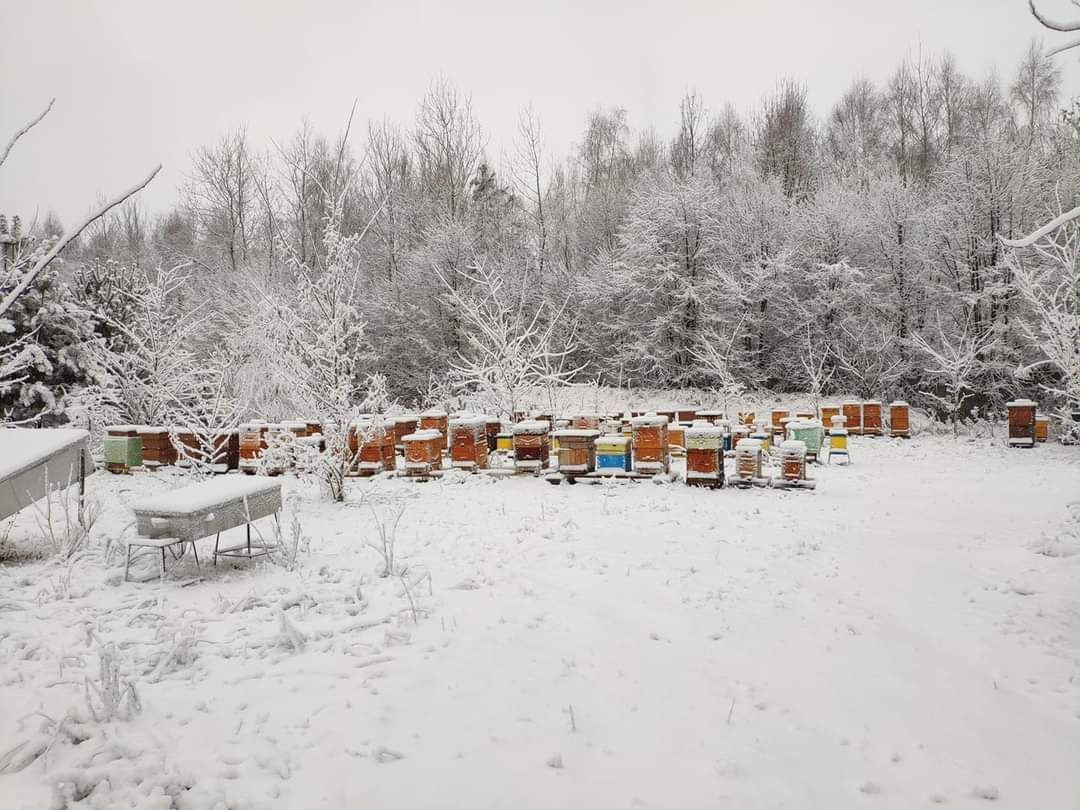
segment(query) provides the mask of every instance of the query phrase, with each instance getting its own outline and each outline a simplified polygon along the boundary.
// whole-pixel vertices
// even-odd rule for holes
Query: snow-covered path
[[[711,491],[651,485],[551,487],[535,479],[356,482],[382,504],[410,495],[397,542],[410,592],[396,579],[378,579],[367,507],[329,506],[296,484],[289,500],[313,542],[298,572],[268,565],[211,572],[197,584],[116,585],[114,573],[93,560],[69,600],[39,596],[59,566],[39,563],[0,567],[0,754],[30,735],[34,722],[16,720],[38,706],[55,718],[81,703],[82,669],[97,668],[85,627],[118,644],[122,666],[137,682],[143,713],[92,732],[123,752],[88,759],[80,746],[58,746],[48,759],[0,781],[14,807],[44,807],[50,779],[89,762],[111,779],[102,801],[191,784],[178,806],[485,808],[913,807],[995,801],[1000,807],[1078,808],[1080,799],[1080,556],[1045,556],[1035,548],[1080,552],[1067,506],[1080,484],[1077,451],[1052,445],[1021,453],[992,445],[926,437],[907,442],[855,440],[852,467],[815,468],[816,492]],[[79,674],[77,684],[51,686],[64,655]],[[97,476],[101,489],[145,489],[145,481]],[[283,638],[281,613],[304,637],[300,651]],[[118,777],[126,755],[148,771]],[[167,659],[185,633],[198,640]]]

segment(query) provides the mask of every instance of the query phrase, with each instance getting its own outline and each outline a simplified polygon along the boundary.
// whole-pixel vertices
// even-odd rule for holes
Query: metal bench
[[[129,579],[130,566],[135,549],[143,548],[155,553],[160,552],[160,565],[162,576],[165,570],[167,550],[176,560],[183,556],[187,545],[191,546],[198,568],[199,564],[195,542],[215,534],[214,565],[219,557],[234,557],[250,559],[270,553],[278,547],[262,540],[252,541],[251,523],[262,518],[272,516],[276,519],[282,505],[281,483],[259,478],[229,477],[211,479],[198,484],[147,498],[133,506],[138,536],[128,542],[125,566],[125,582]],[[224,548],[220,547],[220,533],[240,526],[246,526],[246,542]]]

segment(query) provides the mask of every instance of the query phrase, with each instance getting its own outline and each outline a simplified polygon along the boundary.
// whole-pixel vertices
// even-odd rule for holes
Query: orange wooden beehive
[[[739,423],[751,428],[754,426],[756,415],[754,411],[739,411],[737,414],[737,420]]]
[[[631,418],[633,438],[633,464],[635,472],[650,475],[669,472],[668,416],[656,414]]]
[[[1048,440],[1049,432],[1049,416],[1036,414],[1034,430],[1036,442],[1044,443]]]
[[[874,400],[868,400],[863,403],[862,408],[862,431],[863,435],[872,436],[882,436],[882,405],[880,401]]]
[[[404,436],[414,433],[418,430],[419,417],[415,415],[403,415],[401,416],[391,417],[394,424],[394,434],[395,444],[398,450],[403,450],[403,440]]]
[[[823,425],[827,426],[831,425],[832,417],[841,414],[841,407],[837,405],[821,405],[820,410],[820,420]]]
[[[240,434],[237,429],[222,429],[214,431],[212,438],[212,457],[211,462],[218,467],[218,472],[238,469],[239,461],[239,438]]]
[[[754,481],[762,478],[762,445],[759,439],[748,438],[739,440],[736,445],[735,454],[736,462],[736,478],[744,482]]]
[[[515,469],[521,472],[533,472],[538,473],[547,467],[550,455],[549,434],[549,423],[537,420],[526,420],[513,425],[513,444],[515,464]]]
[[[681,424],[673,422],[668,425],[668,436],[669,452],[674,453],[681,453],[685,451],[686,447],[686,429]]]
[[[685,431],[686,457],[686,484],[696,486],[719,487],[724,486],[724,431],[722,427],[712,425],[704,420],[698,420]]]
[[[783,431],[783,419],[790,417],[790,411],[787,409],[772,409],[770,413],[770,421],[773,433],[775,434]]]
[[[681,422],[693,422],[697,417],[697,413],[696,409],[684,408],[679,408],[676,412],[676,421]]]
[[[453,467],[470,470],[487,469],[488,447],[486,432],[486,420],[482,417],[460,417],[449,421],[451,463]]]
[[[413,476],[425,476],[434,471],[442,469],[442,447],[443,435],[439,430],[427,429],[415,432],[402,437],[404,448],[406,474]]]
[[[150,468],[175,464],[176,460],[176,451],[171,442],[168,429],[163,427],[153,427],[143,426],[138,428],[138,434],[142,440],[143,450],[143,465]]]
[[[177,463],[181,466],[190,465],[192,461],[203,461],[204,452],[198,437],[194,431],[188,428],[177,425],[170,429],[170,434],[178,459]]]
[[[846,419],[846,428],[851,435],[861,435],[862,431],[862,403],[859,401],[850,400],[844,402],[841,407],[842,412]]]
[[[486,417],[485,424],[486,439],[489,452],[493,452],[497,449],[498,437],[502,432],[502,423],[500,419],[490,417]]]
[[[596,466],[596,447],[595,442],[601,433],[597,430],[568,428],[556,431],[551,435],[558,440],[558,468],[561,473],[568,474],[586,474],[595,470]]]
[[[241,424],[239,440],[239,468],[250,475],[255,472],[259,457],[262,451],[263,425],[258,423]]]
[[[440,447],[441,452],[446,450],[448,446],[448,423],[449,419],[448,414],[444,411],[433,409],[421,413],[419,419],[419,426],[420,430],[435,430],[440,432],[442,436]]]
[[[393,472],[396,467],[396,458],[393,426],[377,417],[372,419],[362,419],[354,421],[348,428],[347,437],[348,450],[352,459],[352,470],[361,475],[372,475],[382,472]]]
[[[573,417],[571,427],[576,430],[585,430],[600,431],[601,417],[597,414],[581,414]]]
[[[1008,413],[1009,434],[1008,443],[1010,447],[1034,447],[1035,441],[1035,427],[1036,403],[1027,399],[1021,399],[1007,403]]]
[[[908,402],[900,401],[893,401],[889,407],[889,423],[890,435],[893,437],[910,437],[909,408]]]

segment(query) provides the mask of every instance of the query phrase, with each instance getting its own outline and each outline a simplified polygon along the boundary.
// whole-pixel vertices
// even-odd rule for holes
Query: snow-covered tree
[[[943,393],[929,389],[920,392],[945,412],[953,426],[954,435],[958,435],[960,422],[967,402],[978,393],[977,380],[986,367],[985,355],[991,350],[996,339],[992,333],[979,335],[970,320],[965,320],[957,334],[951,335],[946,332],[939,314],[936,320],[936,334],[932,339],[923,334],[918,334],[912,337],[912,345],[925,356],[929,364],[923,368],[929,378],[928,382],[937,383]]]

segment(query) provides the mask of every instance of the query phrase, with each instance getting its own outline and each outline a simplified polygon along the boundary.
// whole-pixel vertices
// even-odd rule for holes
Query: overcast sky
[[[551,154],[562,156],[580,135],[587,113],[600,104],[627,107],[632,127],[655,126],[665,137],[673,130],[683,90],[697,87],[711,110],[728,101],[747,111],[784,75],[806,83],[814,110],[821,116],[860,72],[881,84],[907,52],[951,50],[966,73],[979,77],[995,65],[1003,78],[1011,74],[1029,38],[1044,34],[1028,13],[1026,0],[671,0],[649,3],[615,0],[419,2],[384,0],[158,2],[154,0],[2,0],[0,139],[4,141],[55,96],[56,108],[0,168],[0,211],[30,218],[54,208],[68,225],[100,195],[117,193],[161,161],[165,169],[141,197],[145,206],[156,212],[173,203],[194,149],[243,124],[257,147],[288,138],[305,117],[328,135],[338,132],[355,97],[360,120],[387,116],[407,125],[432,78],[441,74],[470,94],[494,163],[512,138],[519,108],[531,101],[541,118]],[[1060,57],[1066,97],[1080,93],[1080,68],[1074,55]],[[1066,0],[1041,0],[1042,7],[1060,17],[1080,17]]]

